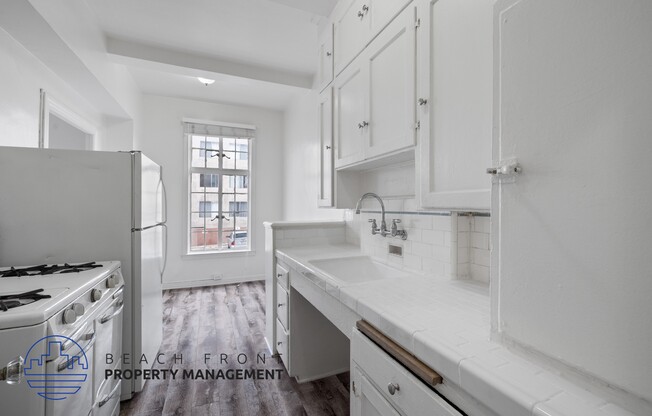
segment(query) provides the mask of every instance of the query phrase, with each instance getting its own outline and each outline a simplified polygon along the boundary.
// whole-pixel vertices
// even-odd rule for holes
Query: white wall
[[[343,210],[318,208],[319,171],[320,165],[318,126],[318,95],[316,91],[311,91],[296,97],[285,112],[284,121],[285,129],[283,147],[283,218],[294,220],[327,219],[343,219]]]
[[[0,28],[0,96],[0,146],[19,146],[34,147],[38,146],[39,109],[40,105],[40,89],[44,89],[50,96],[100,129],[102,125],[102,117],[89,104],[89,102],[66,84],[6,32]]]
[[[282,113],[270,110],[149,95],[143,97],[143,137],[139,142],[139,149],[162,166],[168,197],[168,218],[169,240],[167,269],[164,276],[165,287],[177,287],[206,284],[202,280],[210,279],[212,274],[223,274],[225,281],[262,279],[264,272],[264,233],[263,222],[282,219],[283,159],[282,149],[283,121]],[[184,142],[182,123],[183,117],[255,125],[258,131],[254,146],[252,213],[252,248],[254,252],[249,255],[235,253],[186,257],[186,210],[187,198],[185,189],[186,173],[184,169]]]

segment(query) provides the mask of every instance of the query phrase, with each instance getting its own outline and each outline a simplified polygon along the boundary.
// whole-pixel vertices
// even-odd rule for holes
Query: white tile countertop
[[[416,274],[404,274],[399,278],[390,278],[353,284],[344,284],[308,263],[313,260],[363,255],[358,246],[346,244],[334,245],[295,247],[275,250],[278,257],[306,275],[329,295],[334,297],[441,374],[444,379],[456,385],[501,416],[617,416],[634,415],[606,399],[598,387],[590,390],[566,379],[556,370],[545,366],[490,340],[490,312],[489,291],[486,285],[472,281],[454,280]]]

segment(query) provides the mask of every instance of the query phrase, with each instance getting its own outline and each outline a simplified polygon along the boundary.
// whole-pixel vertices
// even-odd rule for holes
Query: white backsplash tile
[[[391,220],[395,218],[400,219],[399,229],[406,229],[409,238],[405,241],[399,239],[372,235],[368,219],[375,219],[380,228],[380,215],[377,201],[365,200],[363,204],[363,212],[357,216],[352,209],[345,213],[346,229],[346,242],[360,246],[363,253],[376,257],[380,261],[393,266],[423,273],[429,275],[489,282],[490,234],[490,217],[416,211],[416,202],[412,199],[389,199],[384,202],[390,213],[386,215],[387,227],[391,228]],[[403,246],[403,258],[388,254],[388,244]]]

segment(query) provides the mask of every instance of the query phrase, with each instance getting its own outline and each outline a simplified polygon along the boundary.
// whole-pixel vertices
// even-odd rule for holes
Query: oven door
[[[93,397],[94,409],[102,409],[101,414],[107,414],[107,408],[111,408],[114,404],[112,398],[119,381],[112,378],[105,379],[105,374],[106,370],[113,370],[122,368],[120,361],[122,350],[122,341],[123,313],[124,305],[122,291],[118,290],[104,312],[99,315],[95,320],[96,342],[95,346],[94,363]],[[119,388],[116,396],[120,395]],[[98,407],[98,403],[103,404]]]
[[[52,399],[46,400],[46,412],[47,416],[87,415],[92,407],[93,401],[92,375],[93,371],[94,347],[96,339],[94,327],[92,322],[87,322],[70,337],[76,342],[64,343],[60,356],[56,359],[47,363],[47,372],[46,377],[48,391],[61,395],[62,399]],[[84,380],[72,382],[69,380],[80,380],[80,374],[85,374]]]

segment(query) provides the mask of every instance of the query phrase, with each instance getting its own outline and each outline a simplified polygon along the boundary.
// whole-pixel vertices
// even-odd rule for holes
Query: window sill
[[[181,256],[183,260],[200,259],[216,258],[225,257],[242,257],[255,256],[256,253],[255,250],[247,249],[237,250],[231,249],[233,250],[213,251],[198,252],[186,253]]]

